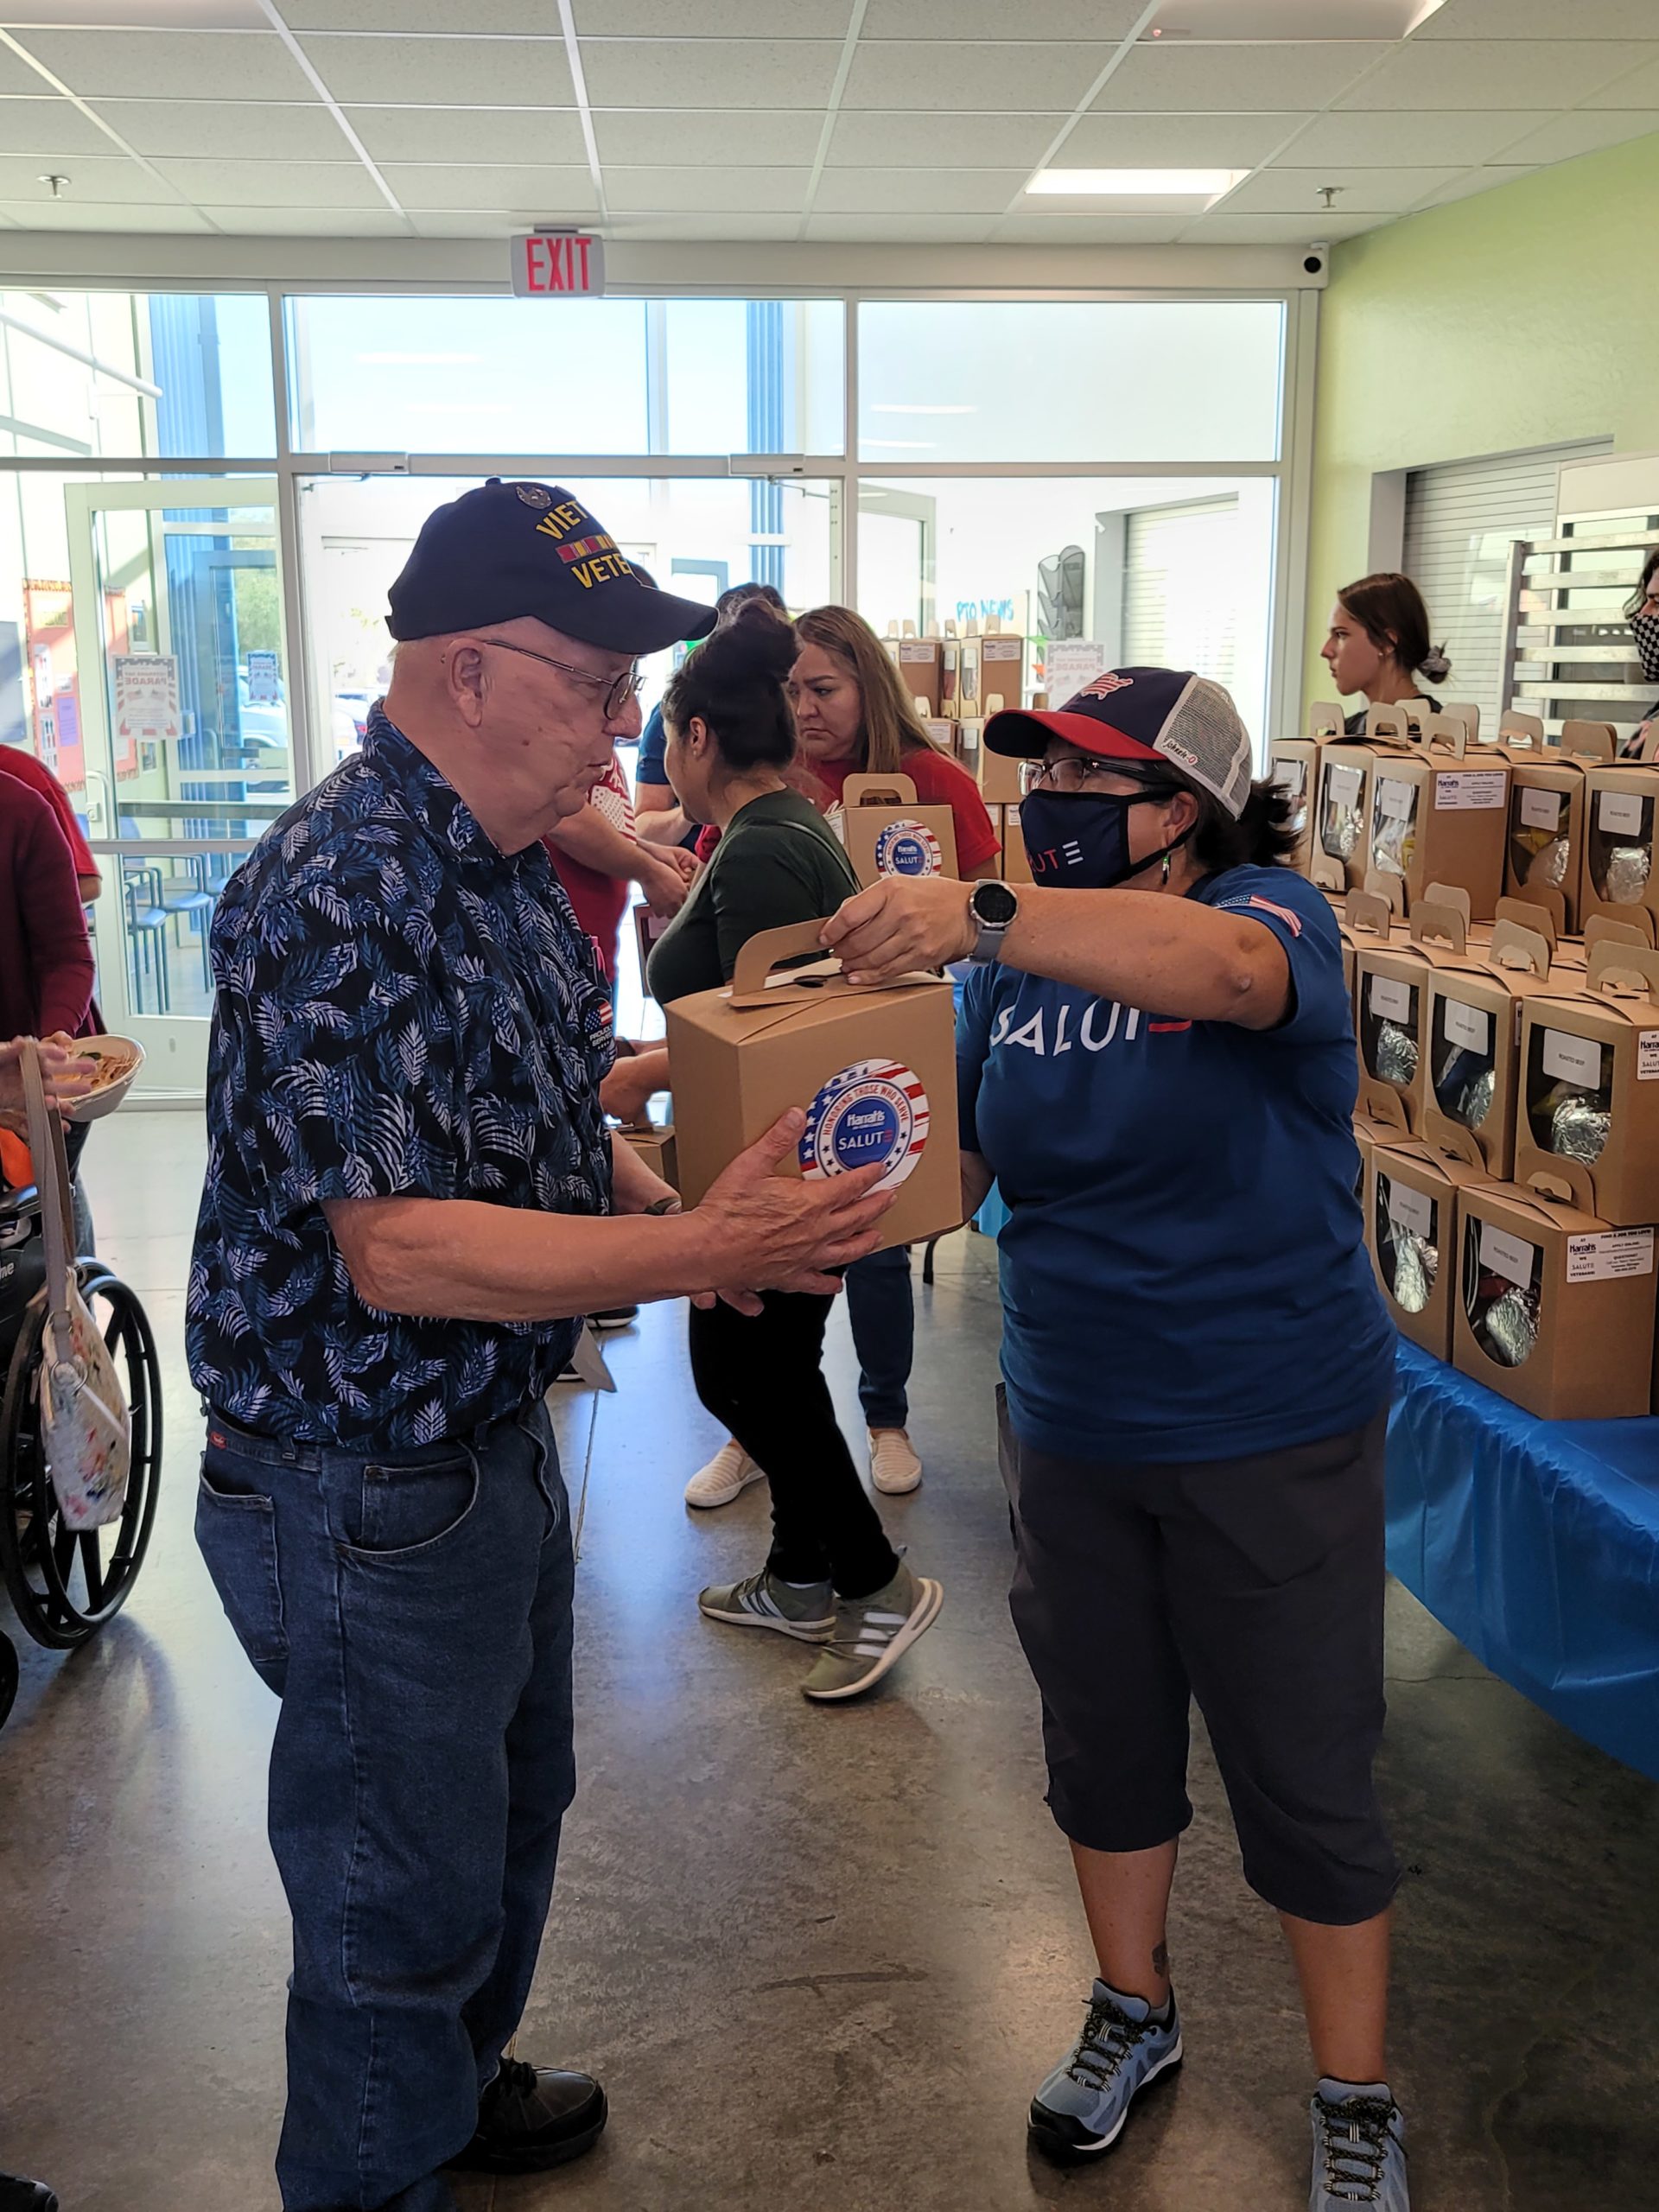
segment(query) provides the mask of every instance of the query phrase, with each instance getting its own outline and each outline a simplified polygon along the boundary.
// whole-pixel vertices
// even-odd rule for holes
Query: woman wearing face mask
[[[1625,609],[1639,655],[1643,677],[1659,683],[1659,547],[1648,556],[1637,588]],[[1659,701],[1656,701],[1624,749],[1627,755],[1638,755],[1655,726],[1659,724]]]
[[[1444,649],[1431,645],[1428,612],[1416,584],[1404,575],[1387,572],[1372,575],[1340,588],[1332,610],[1327,639],[1320,650],[1339,693],[1345,697],[1360,692],[1370,706],[1415,702],[1432,712],[1440,712],[1440,702],[1423,690],[1418,677],[1442,683],[1451,671]],[[1344,728],[1350,735],[1363,734],[1367,712],[1363,708],[1348,717]]]
[[[976,1205],[995,1174],[1011,1213],[1000,1241],[1004,1313],[1000,1442],[1016,1540],[1013,1615],[1042,1694],[1052,1810],[1070,1841],[1099,1967],[1080,2037],[1038,2090],[1029,2119],[1033,2141],[1059,2159],[1085,2159],[1115,2142],[1138,2091],[1182,2057],[1165,1920],[1186,1799],[1188,1700],[1197,1696],[1228,1789],[1248,1881],[1280,1914],[1299,1974],[1316,2066],[1313,2212],[1363,2202],[1406,2212],[1403,2134],[1383,2066],[1389,1906],[1397,1870],[1371,1787],[1382,1717],[1383,1451],[1394,1340],[1365,1256],[1355,1190],[1355,1051],[1337,925],[1323,896],[1281,863],[1292,842],[1283,795],[1253,779],[1251,742],[1225,691],[1190,674],[1135,667],[1102,676],[1059,712],[996,715],[985,741],[1027,761],[1022,818],[1034,886],[892,882],[859,894],[825,930],[852,976],[877,981],[918,964],[973,959],[959,1032],[965,1205]]]

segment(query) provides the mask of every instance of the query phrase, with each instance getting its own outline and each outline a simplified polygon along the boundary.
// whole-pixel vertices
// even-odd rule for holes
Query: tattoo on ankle
[[[1152,1961],[1154,1972],[1161,1980],[1168,1977],[1168,1950],[1166,1942],[1160,1941],[1154,1948]]]

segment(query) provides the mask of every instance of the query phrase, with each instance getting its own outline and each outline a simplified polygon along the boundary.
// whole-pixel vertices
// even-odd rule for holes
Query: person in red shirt
[[[0,779],[0,1036],[31,1035],[67,1040],[86,1033],[94,982],[94,964],[77,880],[75,861],[49,802],[16,778]]]
[[[67,792],[51,770],[30,752],[17,745],[0,744],[0,776],[9,776],[38,792],[52,806],[73,860],[81,903],[89,904],[99,897],[102,886],[101,873],[81,830]]]
[[[638,883],[653,912],[667,920],[678,912],[696,864],[692,855],[680,849],[646,845],[639,839],[626,779],[613,751],[606,775],[591,794],[588,806],[556,826],[543,841],[584,932],[596,943],[605,978],[614,987],[620,925],[629,900],[631,884]]]

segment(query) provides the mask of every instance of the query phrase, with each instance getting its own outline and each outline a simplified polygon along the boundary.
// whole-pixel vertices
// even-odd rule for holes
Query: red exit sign
[[[516,236],[511,241],[512,289],[517,296],[576,298],[602,296],[604,290],[604,247],[602,239],[575,232]]]

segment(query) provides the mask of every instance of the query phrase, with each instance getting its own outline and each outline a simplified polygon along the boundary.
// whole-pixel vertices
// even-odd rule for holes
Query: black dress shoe
[[[526,2063],[503,2059],[498,2075],[480,2098],[477,2131],[469,2145],[448,2164],[462,2171],[518,2173],[543,2171],[577,2158],[591,2148],[607,2125],[608,2105],[599,2082],[582,2073],[536,2068]]]
[[[17,2177],[0,2173],[0,2212],[59,2212],[59,2200],[55,2193],[44,2184]]]

